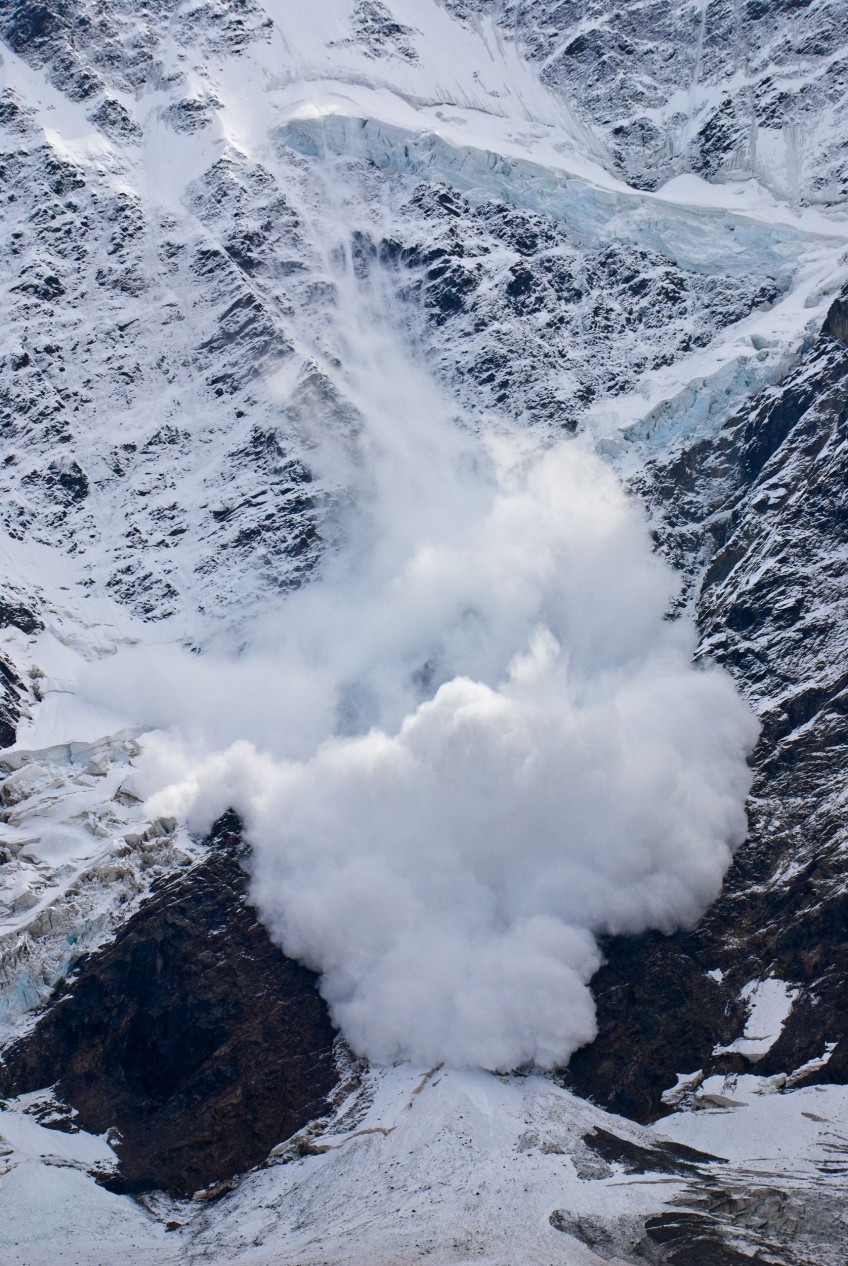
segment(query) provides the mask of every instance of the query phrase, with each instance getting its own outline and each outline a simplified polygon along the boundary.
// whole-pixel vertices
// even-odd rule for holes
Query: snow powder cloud
[[[315,467],[344,468],[352,508],[342,523],[345,544],[326,559],[321,575],[256,624],[243,654],[194,656],[165,646],[123,654],[92,675],[93,691],[122,698],[138,717],[163,730],[148,737],[142,770],[152,812],[176,812],[201,831],[230,805],[242,815],[253,851],[251,899],[283,950],[321,973],[321,991],[352,1046],[375,1061],[409,1060],[505,1070],[524,1064],[558,1066],[595,1033],[589,982],[600,962],[596,936],[691,923],[717,895],[733,850],[746,834],[747,755],[756,739],[756,722],[722,670],[692,667],[696,635],[690,621],[665,618],[678,582],[653,552],[645,516],[587,444],[573,438],[543,447],[493,425],[482,436],[457,422],[433,378],[402,347],[378,293],[365,305],[349,271],[336,277],[340,375],[362,425],[346,450],[328,447],[316,417]]]

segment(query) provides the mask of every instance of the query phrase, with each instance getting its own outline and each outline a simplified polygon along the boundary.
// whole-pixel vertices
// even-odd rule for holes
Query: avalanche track
[[[150,0],[2,6],[0,32],[0,1198],[3,1259],[20,1265],[150,1263],[842,1263],[848,1158],[844,847],[848,218],[845,167],[847,46],[843,4],[490,3],[487,0]],[[664,569],[675,568],[667,612],[693,631],[694,659],[722,667],[758,718],[746,838],[701,917],[608,921],[593,986],[598,1030],[568,1065],[507,1074],[359,1060],[336,1034],[311,971],[290,961],[248,900],[250,856],[235,818],[197,821],[148,797],[154,748],[196,668],[158,677],[173,648],[199,668],[185,727],[232,742],[248,725],[262,748],[268,693],[280,688],[264,662],[245,683],[203,666],[239,663],[284,627],[362,533],[388,568],[424,485],[440,520],[467,529],[485,492],[480,454],[510,451],[524,462],[573,442],[639,499]],[[344,735],[365,732],[401,701],[350,687],[339,710]],[[385,383],[381,435],[368,431],[377,374],[361,373],[374,307],[390,314],[376,366]],[[435,654],[413,673],[425,703],[446,681]],[[387,461],[397,416],[413,439],[405,467]],[[320,744],[310,695],[298,716],[296,743]],[[401,602],[372,645],[385,673]],[[304,623],[306,652],[325,649],[321,623]],[[351,616],[344,652],[357,647],[360,622]]]

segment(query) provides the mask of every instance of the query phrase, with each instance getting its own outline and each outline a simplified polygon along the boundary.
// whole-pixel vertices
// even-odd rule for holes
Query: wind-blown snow
[[[336,526],[341,545],[318,578],[270,613],[241,656],[195,656],[162,648],[117,657],[90,674],[89,688],[173,735],[150,741],[144,771],[150,813],[177,813],[202,830],[230,805],[242,813],[254,851],[253,900],[286,952],[318,970],[334,1018],[356,1050],[381,1063],[395,1060],[507,1069],[527,1063],[555,1067],[595,1034],[589,981],[600,962],[597,934],[671,928],[694,920],[716,895],[734,847],[744,838],[749,752],[757,726],[724,673],[691,667],[696,638],[691,623],[664,618],[676,591],[675,575],[654,556],[646,523],[607,467],[581,441],[566,440],[541,451],[493,419],[483,440],[452,416],[450,403],[397,336],[390,281],[377,269],[362,281],[346,261],[341,223],[327,253],[338,283],[336,313],[348,397],[359,411],[359,430],[337,445],[321,434],[315,460],[352,492],[350,508]]]

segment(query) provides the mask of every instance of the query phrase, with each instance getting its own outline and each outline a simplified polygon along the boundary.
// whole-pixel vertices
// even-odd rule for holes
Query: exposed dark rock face
[[[0,357],[0,409],[5,427],[0,522],[13,539],[49,543],[57,532],[82,563],[103,537],[104,497],[120,507],[121,529],[107,533],[110,562],[102,581],[110,594],[145,618],[162,618],[179,606],[182,586],[174,583],[185,556],[203,591],[200,607],[222,609],[232,600],[231,560],[238,556],[240,572],[259,568],[263,594],[301,582],[321,553],[309,473],[293,451],[288,421],[263,393],[262,382],[292,356],[287,317],[294,305],[289,293],[305,263],[295,215],[261,165],[235,159],[218,161],[189,189],[191,223],[151,212],[134,193],[116,189],[52,149],[28,107],[9,89],[0,95],[0,184],[14,191],[4,203],[2,253],[10,330]],[[0,7],[0,33],[27,29],[40,12],[46,43],[25,46],[31,62],[58,48],[70,29],[63,6],[35,10],[21,5]],[[135,150],[134,130],[109,96],[90,117]],[[112,36],[77,13],[74,57],[103,52]],[[184,132],[212,114],[207,98],[179,102],[165,122]],[[141,433],[126,431],[126,411],[158,401]],[[194,480],[189,473],[201,448],[190,423],[203,416],[203,472]],[[219,473],[210,477],[206,442],[217,433]],[[152,233],[160,243],[155,263],[140,256]],[[116,18],[133,26],[137,16],[129,7]],[[190,317],[177,296],[193,294]],[[174,407],[170,394],[184,386],[186,393]]]
[[[843,1082],[848,1074],[848,902],[844,887],[844,772],[848,758],[848,663],[846,657],[848,514],[848,349],[844,341],[845,295],[833,304],[818,341],[784,383],[765,392],[716,439],[689,447],[667,465],[653,469],[642,490],[662,511],[661,543],[677,564],[692,572],[706,562],[697,607],[704,653],[726,665],[760,713],[764,730],[753,758],[755,778],[750,807],[750,834],[728,875],[722,897],[691,933],[620,940],[607,947],[607,964],[595,978],[600,1037],[572,1061],[570,1073],[575,1088],[622,1112],[647,1120],[662,1110],[659,1096],[681,1072],[754,1070],[763,1074],[790,1073],[834,1047],[825,1065],[809,1070],[810,1080]],[[801,990],[778,1041],[753,1065],[741,1054],[712,1055],[713,1048],[742,1032],[739,991],[748,981],[776,976]],[[718,967],[724,974],[720,984],[706,974]]]
[[[22,684],[12,666],[0,658],[0,748],[11,746],[15,742],[17,725],[20,714],[19,702],[22,689]]]
[[[589,1148],[608,1163],[623,1165],[630,1173],[677,1173],[690,1176],[694,1167],[719,1160],[713,1156],[685,1146],[666,1141],[659,1141],[655,1147],[647,1148],[598,1127],[584,1137],[584,1141]]]
[[[0,656],[0,750],[15,743],[17,726],[21,715],[21,701],[26,689],[12,663]],[[8,599],[0,599],[0,629],[13,627],[25,634],[32,634],[42,627],[41,622],[34,613],[21,603]]]
[[[576,1053],[569,1066],[568,1081],[573,1088],[618,1112],[638,1120],[650,1120],[661,1112],[661,1092],[675,1084],[677,1073],[697,1069],[718,1041],[728,1041],[742,1029],[742,1008],[725,997],[719,985],[705,973],[714,963],[698,961],[698,945],[692,936],[665,937],[654,933],[614,940],[605,946],[606,962],[592,983],[598,1011],[599,1038]]]
[[[408,307],[426,320],[427,335],[443,376],[472,410],[484,405],[528,423],[574,432],[588,403],[631,390],[639,374],[671,364],[752,311],[772,305],[782,292],[779,278],[740,273],[715,278],[681,266],[662,254],[627,242],[586,245],[578,233],[552,216],[492,199],[479,203],[456,190],[430,181],[419,185],[399,208],[393,228],[399,236],[374,242],[360,234],[354,242],[355,264],[364,273],[371,258],[397,268]]]
[[[337,1078],[333,1056],[334,1032],[312,973],[288,960],[269,939],[246,900],[239,825],[230,814],[212,831],[209,854],[191,870],[161,885],[108,946],[78,963],[62,997],[45,1012],[30,1035],[7,1050],[0,1077],[5,1095],[19,1094],[57,1083],[56,1096],[76,1109],[78,1125],[99,1133],[111,1128],[119,1131],[120,1178],[109,1184],[130,1192],[158,1187],[182,1196],[259,1163],[274,1146],[321,1112]]]
[[[708,1214],[683,1210],[654,1216],[646,1222],[647,1242],[645,1247],[651,1246],[660,1254],[660,1260],[672,1266],[766,1266],[776,1260],[769,1251],[768,1257],[739,1250],[719,1239],[715,1219]]]

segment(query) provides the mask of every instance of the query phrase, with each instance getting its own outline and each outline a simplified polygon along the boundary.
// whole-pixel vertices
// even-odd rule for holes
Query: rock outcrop
[[[265,1159],[269,1151],[326,1108],[326,1097],[338,1080],[333,1053],[335,1034],[312,973],[288,960],[270,940],[246,899],[245,849],[232,816],[219,822],[208,840],[208,854],[187,872],[162,883],[105,948],[78,961],[57,998],[26,1037],[6,1051],[0,1073],[4,1095],[15,1095],[54,1085],[57,1098],[73,1110],[73,1124],[96,1133],[112,1132],[120,1164],[119,1176],[109,1175],[111,1189],[135,1192],[157,1187],[184,1196],[230,1177]]]
[[[726,879],[722,896],[692,932],[615,941],[607,947],[607,963],[595,979],[600,1029],[596,1043],[577,1054],[570,1069],[573,1085],[615,1109],[646,1120],[662,1110],[661,1093],[674,1085],[676,1074],[696,1070],[788,1074],[808,1064],[807,1079],[842,1082],[848,1074],[848,945],[848,906],[842,877],[846,829],[843,773],[848,752],[846,633],[848,521],[844,491],[848,482],[848,349],[843,338],[845,297],[835,300],[817,340],[786,380],[758,396],[713,439],[682,448],[670,462],[651,466],[639,489],[658,509],[661,546],[693,577],[703,653],[727,666],[757,709],[764,727],[753,760],[755,779],[749,808],[751,832]],[[777,978],[798,989],[798,997],[771,1048],[749,1060],[741,1053],[712,1054],[741,1034],[746,1014],[739,993],[750,981]]]

